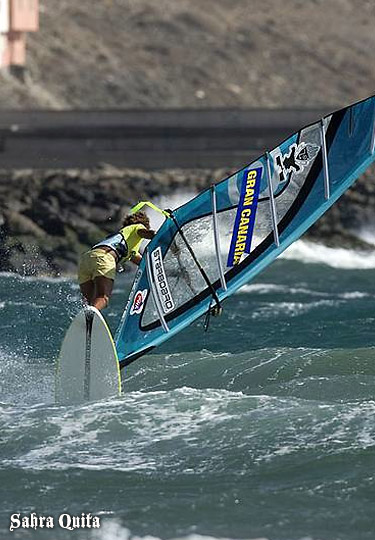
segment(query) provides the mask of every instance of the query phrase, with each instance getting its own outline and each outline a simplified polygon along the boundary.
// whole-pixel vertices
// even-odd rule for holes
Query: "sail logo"
[[[171,294],[167,280],[163,262],[162,255],[161,247],[159,246],[152,252],[151,259],[152,266],[154,278],[157,294],[161,304],[164,313],[166,314],[170,312],[174,309],[175,305]]]
[[[146,288],[145,290],[139,291],[135,294],[131,309],[130,310],[130,315],[139,314],[142,312],[144,306],[148,291]]]
[[[303,142],[298,145],[295,143],[290,146],[288,153],[283,155],[279,154],[275,158],[276,163],[278,168],[279,178],[281,182],[285,181],[287,179],[287,175],[293,173],[298,173],[302,172],[317,155],[320,149],[319,146],[312,143],[307,143]]]
[[[232,267],[240,263],[242,257],[245,253],[250,254],[252,240],[254,228],[260,188],[260,184],[262,176],[262,167],[244,170],[242,183],[240,197],[235,220],[230,247],[227,263],[227,267]]]

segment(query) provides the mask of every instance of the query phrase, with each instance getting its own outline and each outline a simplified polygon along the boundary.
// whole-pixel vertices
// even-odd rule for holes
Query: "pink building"
[[[38,31],[39,25],[39,0],[0,0],[0,67],[24,67],[26,59],[26,33]]]

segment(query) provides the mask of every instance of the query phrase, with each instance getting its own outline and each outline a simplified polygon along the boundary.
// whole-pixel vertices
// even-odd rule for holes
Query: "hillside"
[[[45,107],[49,108],[239,106],[256,107],[337,106],[353,102],[375,92],[375,66],[373,60],[375,45],[375,3],[367,0],[288,0],[281,2],[274,0],[157,0],[103,0],[97,3],[90,0],[41,0],[41,31],[28,37],[28,75],[23,83],[4,73],[0,75],[0,108]]]

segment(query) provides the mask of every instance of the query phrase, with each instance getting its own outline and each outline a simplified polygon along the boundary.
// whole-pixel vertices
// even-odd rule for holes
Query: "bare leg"
[[[95,286],[94,281],[90,280],[86,282],[81,284],[80,285],[80,290],[82,295],[86,300],[88,304],[91,304],[93,299],[94,299],[95,293]]]
[[[108,305],[112,292],[114,280],[101,276],[94,278],[95,292],[94,296],[91,301],[91,305],[100,311]]]

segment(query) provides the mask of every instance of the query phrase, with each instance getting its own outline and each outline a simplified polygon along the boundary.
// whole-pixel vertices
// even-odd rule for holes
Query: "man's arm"
[[[145,229],[141,229],[137,231],[137,234],[142,238],[150,240],[153,239],[156,233],[154,230]],[[133,253],[130,259],[131,261],[132,262],[138,266],[142,260],[142,256],[138,253]]]
[[[156,233],[154,230],[145,229],[141,229],[137,231],[137,234],[142,238],[151,240],[152,239],[153,239]]]

